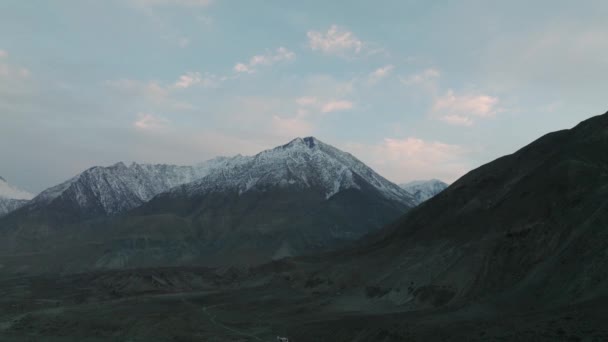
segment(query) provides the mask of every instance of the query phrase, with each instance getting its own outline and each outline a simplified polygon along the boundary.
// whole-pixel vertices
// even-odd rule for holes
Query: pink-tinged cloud
[[[185,89],[193,87],[198,85],[207,88],[211,88],[216,87],[222,82],[229,79],[226,77],[219,77],[213,74],[209,73],[202,74],[199,72],[188,72],[183,75],[179,77],[177,81],[173,84],[173,88],[178,89]]]
[[[336,25],[332,25],[327,32],[311,31],[307,32],[308,42],[310,48],[314,51],[320,51],[326,54],[339,55],[344,56],[348,54],[358,54],[362,50],[364,43],[351,32]]]
[[[282,62],[286,62],[295,59],[296,55],[294,52],[287,49],[283,47],[279,47],[274,51],[268,51],[264,54],[254,56],[250,58],[249,62],[245,63],[238,63],[234,66],[233,70],[238,73],[252,73],[256,71],[256,67],[263,66],[270,66],[277,63]]]
[[[247,72],[247,73],[251,72],[251,71],[247,65],[243,63],[238,63],[233,67],[234,71],[239,73],[243,73]]]
[[[371,73],[370,74],[368,78],[370,83],[374,84],[375,83],[386,77],[391,73],[395,66],[391,65],[387,65],[385,66],[377,69]]]
[[[166,128],[169,123],[167,119],[160,117],[147,113],[139,113],[137,120],[132,124],[137,130],[149,132],[160,131]]]
[[[466,126],[470,126],[474,123],[476,119],[493,117],[501,110],[498,108],[499,98],[482,94],[470,94],[456,95],[453,90],[449,90],[446,94],[436,98],[432,107],[431,111],[434,116],[445,122],[456,125]]]
[[[2,50],[0,50],[0,58],[4,58],[8,57],[8,53],[6,51]]]
[[[201,83],[202,79],[201,73],[197,72],[189,72],[185,74],[179,77],[179,78],[174,85],[177,88],[185,89],[197,84]]]
[[[367,145],[355,143],[346,144],[345,150],[349,151],[368,164],[382,175],[397,183],[403,183],[411,180],[437,178],[447,182],[452,182],[471,169],[467,157],[469,150],[461,146],[449,144],[437,141],[428,141],[414,137],[409,137],[403,139],[387,138],[377,144]]]

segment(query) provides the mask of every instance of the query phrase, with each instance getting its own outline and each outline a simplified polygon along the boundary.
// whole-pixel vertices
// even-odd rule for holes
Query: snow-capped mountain
[[[3,216],[21,207],[34,197],[33,195],[26,191],[17,188],[9,184],[4,178],[0,177],[0,216]]]
[[[240,194],[253,190],[262,190],[266,188],[275,186],[313,189],[322,193],[327,200],[341,191],[348,189],[360,189],[364,187],[371,187],[387,199],[397,201],[409,206],[414,205],[414,199],[408,192],[381,176],[350,154],[324,143],[313,137],[297,138],[285,145],[264,151],[252,157],[242,157],[231,160],[222,167],[216,169],[200,180],[175,188],[171,192],[180,193],[185,192],[191,196],[203,193],[234,190]]]
[[[109,167],[94,167],[63,183],[41,193],[27,206],[4,218],[0,225],[7,227],[6,232],[19,232],[19,239],[6,239],[10,249],[41,251],[48,245],[63,245],[67,252],[82,250],[81,246],[92,243],[97,247],[87,262],[94,261],[94,267],[131,267],[192,264],[200,265],[255,264],[278,258],[334,248],[343,245],[384,226],[398,218],[415,205],[415,200],[409,193],[381,176],[350,154],[339,150],[312,137],[295,139],[287,144],[249,156],[217,158],[195,166],[116,164]]]
[[[231,160],[241,158],[237,157],[231,158],[220,157],[194,166],[158,165],[132,163],[128,166],[121,162],[108,167],[93,167],[67,181],[44,191],[34,198],[28,206],[32,208],[51,205],[58,205],[63,208],[67,207],[78,212],[79,216],[115,215],[136,207],[148,201],[153,197],[172,188],[195,180],[203,177],[216,168],[220,168],[229,164]]]
[[[449,186],[446,183],[436,179],[432,179],[430,180],[420,180],[414,181],[400,185],[401,188],[405,190],[412,195],[416,202],[417,205],[433,197],[447,188]]]
[[[341,151],[310,136],[309,138],[298,138],[285,145],[262,152],[254,156],[219,157],[193,166],[159,165],[141,164],[133,163],[128,166],[121,162],[107,167],[96,166],[89,169],[63,183],[45,190],[27,204],[27,208],[53,207],[57,211],[79,219],[98,216],[113,216],[137,207],[147,202],[155,196],[170,190],[194,195],[211,191],[235,190],[242,194],[252,189],[260,189],[271,186],[288,186],[313,189],[322,193],[327,199],[343,190],[365,186],[373,188],[384,197],[411,206],[415,204],[410,194],[381,176],[351,155]]]

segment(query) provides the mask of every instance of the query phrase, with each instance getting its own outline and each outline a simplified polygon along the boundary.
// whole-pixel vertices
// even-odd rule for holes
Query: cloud
[[[401,83],[408,85],[427,85],[431,82],[435,82],[441,75],[438,69],[433,68],[429,68],[418,73],[401,79]]]
[[[248,65],[242,63],[238,63],[233,67],[234,71],[239,73],[243,73],[247,72],[248,73],[253,72],[252,69],[250,69]]]
[[[471,126],[477,118],[489,118],[494,116],[501,110],[497,106],[500,100],[496,97],[482,94],[471,94],[457,95],[450,88],[445,95],[436,98],[433,104],[431,111],[433,115],[441,120],[454,125]]]
[[[150,132],[162,130],[166,128],[169,122],[168,120],[148,113],[139,113],[137,120],[132,124],[137,130]]]
[[[418,87],[427,92],[431,95],[433,102],[430,111],[432,117],[452,125],[459,126],[472,126],[477,119],[493,117],[503,109],[498,108],[499,98],[479,93],[472,92],[458,95],[450,88],[445,94],[439,96],[440,92],[439,80],[441,76],[441,72],[435,68],[428,68],[420,72],[401,78],[401,82],[405,85]]]
[[[204,87],[209,88],[217,87],[220,82],[227,80],[227,78],[219,77],[213,74],[208,73],[202,74],[199,72],[188,72],[183,75],[179,77],[177,81],[172,85],[173,88],[178,89],[186,89],[195,86],[199,85]]]
[[[256,67],[261,66],[270,66],[277,63],[282,62],[290,61],[296,58],[296,54],[295,53],[283,47],[279,47],[274,51],[268,51],[264,54],[251,57],[248,63],[238,63],[234,66],[233,70],[238,73],[252,73],[256,71]]]
[[[361,52],[365,44],[351,32],[336,25],[332,25],[325,33],[317,31],[308,31],[307,34],[309,47],[314,51],[320,51],[326,54],[332,55],[345,56],[349,54],[357,54]]]
[[[395,66],[391,65],[387,65],[385,66],[377,69],[368,75],[368,80],[370,84],[374,84],[386,77],[391,73]]]
[[[193,7],[206,7],[212,4],[213,0],[133,0],[134,3],[141,6],[172,6]]]
[[[197,84],[201,83],[202,79],[201,73],[197,72],[189,72],[185,74],[179,77],[179,78],[174,85],[175,88],[185,89]]]
[[[398,183],[419,179],[437,178],[449,182],[455,180],[471,169],[466,157],[470,151],[462,146],[449,144],[437,141],[428,141],[414,137],[408,137],[403,139],[387,138],[378,143],[370,145],[355,143],[346,144],[345,149],[364,161],[381,174],[391,180]]]
[[[340,81],[331,76],[321,74],[308,77],[300,90],[305,95],[295,98],[294,102],[300,109],[304,109],[312,113],[329,113],[339,111],[343,111],[352,109],[356,107],[356,102],[352,101],[352,98],[355,93],[355,85],[358,80]]]
[[[321,108],[321,112],[323,113],[327,113],[339,111],[349,110],[353,108],[354,108],[354,106],[353,102],[345,100],[338,100],[334,101],[330,101],[324,104]]]
[[[8,57],[8,53],[6,51],[2,50],[0,50],[0,58],[4,58]]]

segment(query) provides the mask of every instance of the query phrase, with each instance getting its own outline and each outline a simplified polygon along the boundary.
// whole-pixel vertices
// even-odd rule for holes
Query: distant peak
[[[7,183],[5,182],[7,182],[1,175],[0,177],[0,181]]]

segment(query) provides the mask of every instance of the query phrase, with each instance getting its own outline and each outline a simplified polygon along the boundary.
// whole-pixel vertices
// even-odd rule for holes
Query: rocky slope
[[[556,323],[547,324],[561,312],[570,317],[582,311],[591,322],[602,316],[594,303],[608,298],[608,156],[608,112],[583,122],[571,129],[548,134],[513,154],[498,159],[468,173],[434,198],[413,209],[401,219],[358,247],[331,254],[299,264],[293,274],[302,274],[302,288],[306,289],[305,277],[318,277],[320,281],[310,291],[345,294],[343,298],[333,298],[331,306],[364,312],[366,316],[375,316],[370,307],[390,307],[404,314],[340,319],[293,328],[293,335],[302,340],[314,340],[322,332],[325,339],[341,341],[382,339],[382,336],[393,336],[390,340],[406,339],[409,330],[407,312],[422,312],[429,317],[428,321],[449,322],[455,332],[460,320],[467,322],[473,331],[459,330],[463,340],[484,339],[483,321],[500,329],[494,332],[513,339],[580,340],[582,336],[598,336],[595,329],[604,329],[598,325],[588,328],[586,335],[583,321],[560,332]],[[524,322],[526,316],[538,326],[529,325],[518,335],[498,323],[508,317]],[[433,329],[430,325],[425,333],[430,335]],[[532,329],[555,329],[541,332]]]

